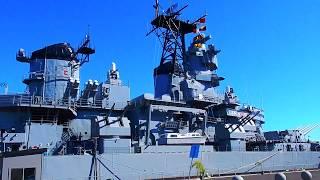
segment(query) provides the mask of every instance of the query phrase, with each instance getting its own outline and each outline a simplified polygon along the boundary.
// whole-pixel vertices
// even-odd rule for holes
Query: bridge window
[[[18,169],[14,168],[16,169],[11,169],[11,180],[23,180],[23,169],[21,168]]]
[[[11,169],[11,180],[35,180],[35,175],[36,171],[35,168],[24,168],[26,169],[18,168],[13,168],[15,169]]]
[[[35,168],[25,168],[24,171],[24,180],[35,180]]]

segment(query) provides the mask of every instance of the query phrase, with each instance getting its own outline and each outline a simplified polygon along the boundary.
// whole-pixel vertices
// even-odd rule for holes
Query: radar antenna
[[[89,32],[88,32],[85,37],[82,43],[80,44],[78,49],[73,54],[73,60],[77,63],[70,62],[70,64],[68,64],[72,66],[72,75],[76,71],[85,63],[89,62],[90,58],[90,55],[95,53],[95,49],[93,48],[91,48],[90,41],[91,41],[90,37]]]
[[[156,4],[154,5],[156,13],[156,17],[151,23],[153,28],[147,35],[147,36],[154,32],[159,39],[162,45],[162,53],[161,58],[160,65],[169,62],[171,63],[171,69],[172,73],[178,73],[178,74],[182,72],[180,65],[184,58],[185,50],[185,34],[193,32],[194,25],[188,23],[178,19],[181,12],[183,10],[187,7],[187,5],[180,9],[181,10],[176,10],[179,4],[174,4],[163,13],[159,14],[159,2],[160,1],[156,0]]]
[[[84,63],[89,62],[90,58],[90,55],[95,53],[95,49],[91,48],[90,43],[90,36],[88,33],[85,37],[85,38],[75,53],[75,55],[76,59],[79,54],[80,55],[79,59],[77,59],[80,63],[80,65],[81,67]]]
[[[155,5],[153,6],[155,9],[155,17],[158,17],[159,15],[159,0],[156,0]]]

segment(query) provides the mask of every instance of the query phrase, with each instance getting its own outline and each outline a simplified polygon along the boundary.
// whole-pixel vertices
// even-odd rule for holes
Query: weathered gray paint
[[[42,177],[42,159],[43,155],[39,154],[35,154],[37,155],[30,155],[13,157],[9,157],[3,158],[2,176],[2,180],[9,180],[11,175],[11,169],[16,168],[36,168],[36,179],[34,180],[42,180],[41,175]]]
[[[320,152],[280,152],[274,156],[274,152],[202,152],[199,158],[204,164],[209,174],[231,174],[240,173],[255,172],[267,171],[288,170],[292,170],[300,168],[318,168],[320,162],[319,160]],[[103,154],[96,157],[101,161],[117,175],[122,179],[156,178],[167,177],[187,176],[189,166],[191,160],[188,152],[176,152],[172,153],[153,153],[131,154]],[[84,155],[80,156],[77,155],[73,156],[58,156],[44,157],[43,180],[55,180],[61,178],[83,178],[89,175],[92,156],[88,155]],[[101,164],[99,167],[100,176],[107,178],[114,178]],[[192,175],[196,175],[196,172],[193,168]],[[263,159],[267,158],[271,157],[270,159],[263,161]],[[255,165],[260,161],[262,165]]]

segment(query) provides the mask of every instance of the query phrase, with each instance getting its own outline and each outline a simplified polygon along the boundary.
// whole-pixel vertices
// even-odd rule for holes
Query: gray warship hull
[[[255,172],[272,171],[294,170],[301,169],[310,169],[319,168],[319,157],[320,153],[283,153],[276,155],[270,152],[203,152],[200,159],[204,164],[207,169],[207,172],[211,175],[215,175],[246,174]],[[118,169],[113,172],[122,179],[150,179],[180,177],[188,177],[190,165],[189,152],[175,152],[173,153],[152,153],[132,155],[102,155],[98,157],[103,163],[108,164],[108,167]],[[48,165],[48,172],[44,171],[42,174],[50,180],[50,177],[57,177],[57,174],[65,174],[61,178],[69,177],[70,169],[62,168],[71,162],[57,157],[46,157],[49,159],[44,158],[44,165]],[[87,166],[82,168],[84,173],[79,177],[87,177],[90,170],[91,157],[78,156],[79,159],[69,166],[75,167],[74,172],[79,174],[79,164],[88,164]],[[107,171],[105,170],[100,173],[100,177],[115,179],[115,177]],[[257,165],[260,160],[274,156],[268,160]],[[196,170],[192,170],[191,176],[197,176]],[[56,167],[56,171],[51,171]]]
[[[189,177],[189,171],[191,160],[189,157],[189,151],[190,147],[179,148],[179,147],[151,149],[150,152],[126,154],[117,153],[113,154],[102,154],[97,156],[98,161],[97,166],[97,177],[101,179],[151,179],[174,178],[174,177],[185,178]],[[209,175],[214,176],[270,172],[287,171],[292,171],[306,169],[315,169],[319,168],[319,162],[320,152],[234,152],[214,152],[206,147],[201,147],[200,155],[198,159],[203,162]],[[2,168],[2,179],[10,179],[10,170],[13,168],[24,168],[37,167],[36,170],[37,173],[36,180],[82,180],[93,178],[91,174],[94,164],[91,155],[46,156],[41,154],[35,155],[12,156],[4,157],[1,160],[6,163]],[[197,176],[197,172],[193,169],[190,176]]]

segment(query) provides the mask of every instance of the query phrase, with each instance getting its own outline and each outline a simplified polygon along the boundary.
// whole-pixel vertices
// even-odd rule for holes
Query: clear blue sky
[[[227,79],[222,83],[221,91],[227,85],[232,85],[243,102],[263,107],[266,115],[266,121],[265,130],[291,128],[320,122],[319,104],[320,98],[319,70],[320,62],[320,1],[316,0],[303,1],[297,0],[266,0],[246,1],[226,0],[222,1],[210,0],[194,0],[189,2],[190,6],[186,11],[188,19],[194,19],[206,12],[209,14],[207,26],[209,32],[213,37],[212,43],[222,50],[219,56],[219,74]],[[15,52],[21,47],[30,52],[48,44],[67,41],[76,46],[80,43],[86,32],[89,23],[92,40],[96,48],[96,54],[92,56],[91,62],[83,66],[81,74],[81,84],[90,79],[105,80],[106,72],[112,61],[116,62],[120,71],[122,80],[130,83],[132,98],[145,92],[153,92],[153,84],[152,73],[153,69],[159,62],[159,44],[154,36],[145,37],[146,32],[151,28],[149,24],[154,15],[152,4],[153,0],[135,1],[126,0],[122,1],[111,0],[105,1],[68,1],[62,0],[48,1],[35,1],[1,0],[0,13],[0,25],[1,38],[0,51],[2,63],[0,67],[0,82],[5,81],[9,83],[11,93],[15,91],[22,92],[25,88],[21,82],[23,75],[27,73],[28,66],[15,61]],[[320,129],[310,134],[311,138],[320,140]],[[159,0],[166,6],[170,0]],[[188,2],[179,0],[180,6]]]

